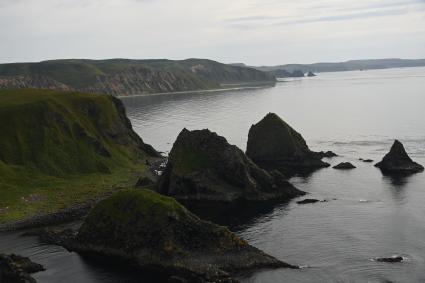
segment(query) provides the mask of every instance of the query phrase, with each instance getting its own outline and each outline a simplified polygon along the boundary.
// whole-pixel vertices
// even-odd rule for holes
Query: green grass
[[[149,155],[141,149],[142,142],[130,127],[117,99],[106,95],[28,89],[26,90],[0,90],[0,173],[0,223],[23,219],[33,215],[53,212],[75,203],[91,198],[117,187],[135,183],[135,176],[145,170],[144,161]]]

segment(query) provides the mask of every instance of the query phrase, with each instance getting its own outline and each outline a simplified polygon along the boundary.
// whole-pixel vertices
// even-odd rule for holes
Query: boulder
[[[332,152],[326,152],[319,153],[311,151],[303,137],[289,125],[285,122],[277,115],[273,113],[268,113],[261,121],[251,127],[249,131],[246,154],[250,158],[257,164],[262,167],[268,169],[277,169],[289,173],[295,172],[296,173],[308,170],[331,166],[320,159],[326,155],[333,156]]]
[[[343,162],[336,165],[332,167],[335,169],[344,169],[342,170],[354,169],[357,167],[355,166],[349,162]]]
[[[405,174],[416,173],[424,171],[424,167],[421,165],[413,161],[408,155],[403,145],[399,140],[395,140],[391,148],[389,153],[384,156],[383,160],[374,166],[379,167],[384,174]]]
[[[0,282],[15,283],[34,283],[37,281],[29,275],[38,272],[45,270],[43,266],[39,264],[33,262],[28,258],[12,254],[13,255],[8,255],[0,254]]]
[[[158,189],[160,193],[174,197],[179,200],[190,201],[202,201],[231,202],[239,200],[251,201],[284,200],[305,194],[286,181],[284,176],[276,171],[270,173],[260,168],[253,162],[237,147],[228,143],[226,139],[206,129],[191,131],[183,129],[177,138],[169,155],[169,159],[166,168],[159,181]]]
[[[107,199],[100,202],[90,213],[81,227],[74,241],[67,245],[68,249],[90,257],[102,258],[110,263],[123,262],[149,273],[158,274],[158,282],[170,282],[165,280],[176,278],[181,278],[182,282],[236,282],[230,277],[235,273],[243,270],[247,271],[259,268],[299,268],[278,260],[253,247],[224,227],[202,220],[190,212],[173,198],[167,197],[146,189],[138,190],[133,189],[119,192]]]

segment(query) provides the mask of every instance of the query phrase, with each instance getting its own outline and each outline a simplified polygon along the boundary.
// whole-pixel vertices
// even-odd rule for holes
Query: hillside
[[[270,74],[250,68],[226,65],[214,61],[201,59],[191,59],[176,61],[162,59],[154,60],[135,60],[123,59],[95,60],[74,59],[70,60],[56,60],[33,63],[22,63],[0,64],[0,89],[21,88],[35,88],[65,90],[75,90],[87,92],[103,93],[115,95],[128,95],[212,89],[218,88],[222,85],[229,84],[274,82],[275,78]]]
[[[142,140],[132,129],[121,101],[111,96],[82,93],[24,89],[26,90],[4,90],[0,91],[0,129],[0,192],[0,223],[10,219],[18,219],[35,213],[41,213],[61,208],[67,205],[96,195],[119,184],[126,182],[136,174],[143,172],[146,158],[159,155],[150,145],[145,144]]]
[[[412,67],[416,67],[425,66],[425,59],[401,59],[396,58],[392,59],[384,59],[362,60],[352,60],[344,62],[332,63],[325,63],[303,64],[291,64],[275,66],[268,66],[252,67],[273,74],[279,75],[279,70],[283,70],[287,72],[293,72],[299,70],[305,73],[310,72],[331,72],[350,71],[361,70],[384,69],[391,68]]]

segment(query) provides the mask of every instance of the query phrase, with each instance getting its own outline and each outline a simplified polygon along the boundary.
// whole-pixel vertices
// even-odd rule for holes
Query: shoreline
[[[270,87],[275,86],[275,84],[279,83],[279,81],[269,81],[271,82],[267,82],[261,83],[261,82],[249,84],[223,84],[222,86],[228,85],[229,86],[234,85],[234,87],[221,88],[209,89],[191,90],[185,91],[165,92],[151,93],[140,94],[128,95],[117,95],[116,97],[120,99],[123,99],[135,97],[143,97],[160,95],[175,94],[180,94],[203,93],[209,93],[220,92],[241,90],[252,89],[258,89]]]

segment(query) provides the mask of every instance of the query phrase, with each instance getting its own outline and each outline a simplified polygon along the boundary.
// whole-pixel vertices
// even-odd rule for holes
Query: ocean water
[[[308,198],[325,199],[329,202],[301,205],[293,201],[275,206],[255,207],[245,210],[231,209],[210,217],[216,221],[228,226],[251,244],[284,261],[302,266],[301,270],[264,270],[240,276],[242,282],[425,282],[425,172],[398,179],[386,177],[371,163],[362,163],[358,158],[369,158],[379,161],[389,149],[394,139],[401,139],[412,159],[425,165],[425,67],[366,71],[333,73],[321,73],[317,77],[287,80],[277,83],[274,87],[213,92],[187,93],[132,97],[123,99],[129,117],[136,131],[144,140],[165,153],[169,152],[175,139],[182,128],[195,129],[208,128],[227,138],[229,142],[245,150],[249,127],[269,112],[275,112],[302,134],[312,150],[332,150],[341,156],[327,161],[334,165],[343,161],[350,161],[358,168],[348,171],[341,171],[330,168],[319,170],[307,176],[294,177],[290,180],[299,188],[309,193]],[[133,274],[87,261],[58,247],[40,244],[33,238],[21,238],[18,233],[2,233],[0,237],[0,251],[26,255],[46,266],[47,270],[33,276],[41,282],[140,282],[140,278]],[[390,264],[373,261],[375,257],[386,257],[399,254],[406,259],[401,263]]]

